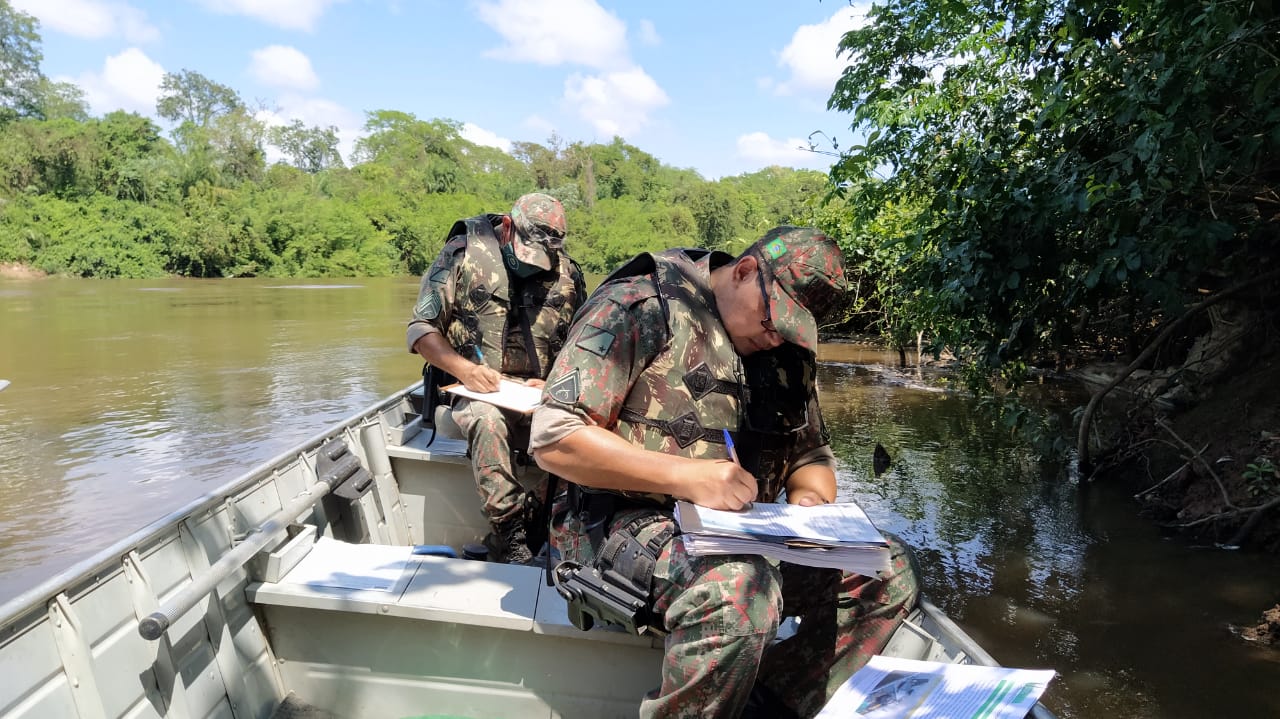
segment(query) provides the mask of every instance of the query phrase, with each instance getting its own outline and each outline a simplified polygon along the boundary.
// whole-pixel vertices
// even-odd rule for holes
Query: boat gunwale
[[[294,461],[350,428],[381,414],[422,384],[418,379],[404,388],[367,406],[358,412],[327,426],[321,431],[266,460],[220,486],[195,498],[185,505],[149,523],[132,533],[0,605],[0,633],[9,633],[14,621],[37,610],[44,610],[48,602],[70,587],[84,585],[82,579],[105,569],[113,572],[122,568],[122,558],[130,552],[147,546],[160,539],[166,531],[172,531],[179,522],[217,508],[229,497],[270,476],[272,472]],[[0,641],[6,641],[8,637],[0,636]]]

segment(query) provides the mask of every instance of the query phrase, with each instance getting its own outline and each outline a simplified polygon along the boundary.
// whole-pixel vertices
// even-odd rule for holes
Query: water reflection
[[[1280,675],[1280,652],[1241,645],[1226,623],[1251,622],[1260,609],[1278,600],[1280,562],[1216,550],[1196,550],[1175,539],[1162,538],[1156,528],[1136,517],[1132,500],[1114,487],[1078,487],[1066,479],[1061,467],[1044,463],[1017,439],[997,429],[970,398],[948,390],[941,377],[894,372],[897,355],[826,344],[819,376],[824,412],[841,465],[840,496],[860,502],[880,527],[899,534],[915,547],[928,595],[1005,665],[1055,668],[1059,673],[1045,699],[1062,717],[1151,717],[1280,716],[1280,701],[1272,689]],[[1047,385],[1031,389],[1046,407],[1057,406],[1070,397],[1071,387]],[[878,441],[895,459],[889,471],[876,480],[872,468],[872,449]]]
[[[0,376],[14,383],[0,398],[0,463],[6,473],[0,489],[1,602],[173,510],[412,380],[418,368],[395,341],[415,292],[414,283],[396,280],[307,285],[255,280],[231,282],[189,280],[94,282],[48,280],[37,282],[6,282],[0,313]]]

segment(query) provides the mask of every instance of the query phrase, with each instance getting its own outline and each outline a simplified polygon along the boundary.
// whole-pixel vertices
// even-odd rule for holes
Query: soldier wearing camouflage
[[[444,248],[422,279],[419,297],[407,330],[408,347],[431,361],[431,352],[441,353],[434,363],[464,381],[473,366],[482,366],[511,379],[542,380],[565,340],[571,319],[586,296],[582,272],[563,249],[565,222],[562,205],[548,195],[536,193],[520,197],[509,215],[488,214],[457,221],[450,230]],[[532,464],[523,472],[516,465],[517,450],[523,453],[527,441],[528,417],[486,403],[457,399],[452,408],[452,417],[467,438],[472,466],[485,515],[493,528],[489,543],[502,560],[526,563],[532,555],[522,546],[527,536],[522,517],[532,495],[541,501],[547,476]],[[428,338],[433,335],[446,339],[444,344]]]
[[[783,226],[770,231],[739,258],[701,250],[674,250],[636,258],[609,277],[583,307],[548,378],[541,407],[535,413],[530,446],[541,465],[580,485],[576,501],[567,499],[553,513],[552,543],[565,559],[591,565],[604,538],[642,517],[660,516],[636,534],[642,545],[674,525],[668,513],[676,497],[733,510],[746,501],[776,501],[786,490],[788,501],[812,504],[835,499],[834,462],[819,409],[816,383],[817,315],[831,308],[845,287],[842,255],[834,243],[813,229]],[[640,716],[737,717],[745,711],[772,716],[811,716],[848,676],[881,648],[916,601],[918,590],[906,547],[891,536],[892,569],[878,578],[774,562],[752,555],[689,557],[678,537],[661,548],[651,582],[652,609],[667,634],[661,686],[642,701]],[[784,616],[801,617],[799,633],[782,642],[772,641]],[[603,530],[588,525],[599,518],[582,507],[612,496]],[[722,436],[725,428],[733,435],[743,468],[732,468]],[[704,486],[732,488],[718,496]]]

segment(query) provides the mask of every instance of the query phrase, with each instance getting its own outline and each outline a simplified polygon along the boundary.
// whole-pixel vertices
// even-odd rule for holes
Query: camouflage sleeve
[[[667,325],[650,278],[638,277],[611,282],[598,289],[587,301],[575,318],[564,347],[558,355],[548,376],[542,399],[542,407],[553,407],[574,413],[586,422],[612,429],[626,398],[641,372],[668,343]]]
[[[418,298],[406,331],[406,339],[409,353],[413,353],[415,344],[422,336],[434,332],[444,332],[451,319],[462,278],[460,272],[465,251],[465,236],[456,236],[447,241],[440,253],[422,278]]]

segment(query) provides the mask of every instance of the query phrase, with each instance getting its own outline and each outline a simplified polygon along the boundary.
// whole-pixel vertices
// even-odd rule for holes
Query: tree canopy
[[[849,112],[864,141],[845,150],[832,175],[848,201],[849,251],[865,259],[861,269],[887,279],[874,287],[893,331],[919,330],[987,368],[1015,369],[1035,357],[1081,349],[1128,356],[1198,298],[1274,269],[1280,203],[1280,27],[1273,1],[1191,3],[1174,0],[1069,3],[1053,0],[1016,3],[889,0],[871,7],[866,25],[845,35],[840,48],[850,62],[830,99],[830,107]]]
[[[234,89],[191,69],[164,75],[155,115],[170,124],[167,131],[146,117],[120,111],[92,118],[77,86],[49,82],[40,72],[39,37],[35,21],[0,0],[0,89],[0,208],[0,262],[23,262],[49,272],[95,277],[145,277],[169,274],[198,277],[262,275],[348,276],[420,273],[433,261],[455,219],[485,212],[506,212],[520,195],[537,190],[557,196],[568,208],[570,251],[588,272],[604,273],[636,253],[678,245],[707,245],[735,252],[766,229],[770,212],[778,213],[773,223],[811,221],[824,175],[775,167],[754,176],[708,181],[691,171],[665,166],[652,155],[616,137],[607,143],[568,143],[553,134],[545,143],[516,142],[510,154],[465,140],[460,122],[442,118],[424,120],[394,108],[372,110],[347,168],[335,127],[308,127],[300,121],[269,126],[250,110]]]

